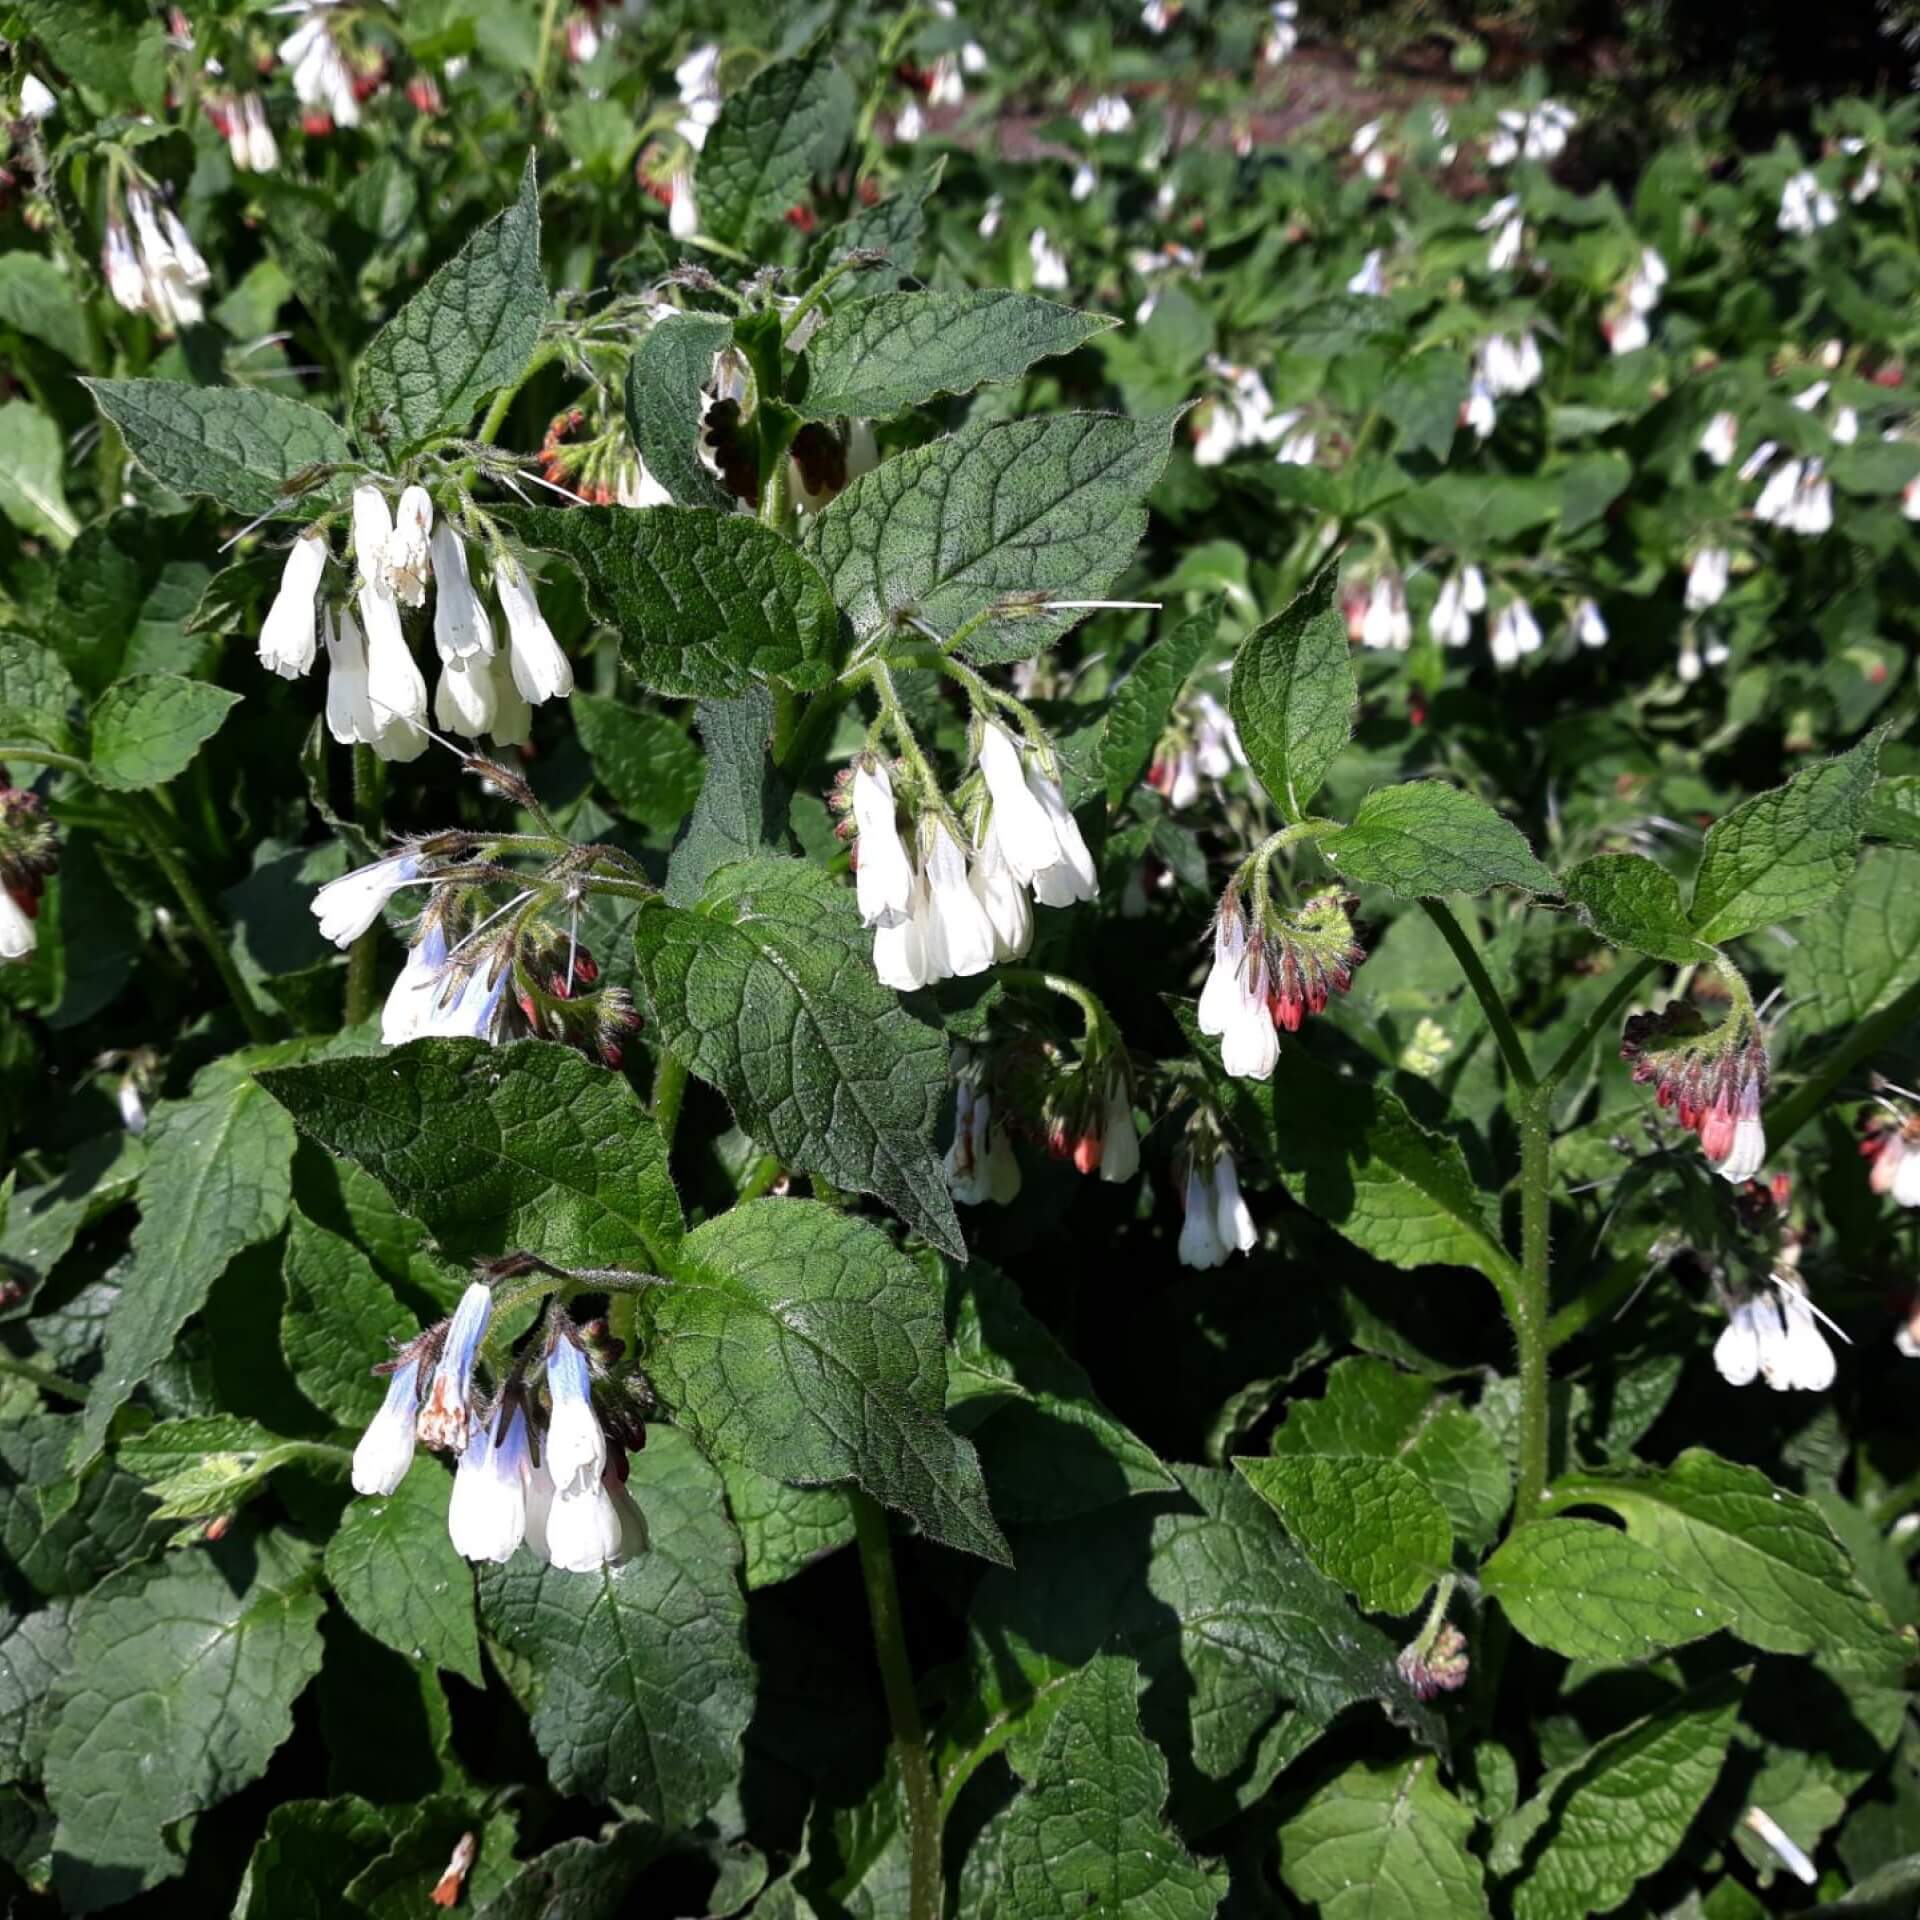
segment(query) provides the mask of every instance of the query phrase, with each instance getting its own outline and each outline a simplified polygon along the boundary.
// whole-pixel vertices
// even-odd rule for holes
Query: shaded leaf
[[[713,380],[715,357],[733,342],[733,322],[724,315],[669,312],[644,334],[629,361],[625,390],[625,416],[635,449],[652,475],[679,505],[731,510],[730,493],[698,457],[704,391]]]
[[[100,700],[91,714],[91,774],[98,784],[117,791],[134,791],[162,785],[186,768],[205,741],[217,731],[241,697],[209,683],[169,674],[152,674],[118,681]]]
[[[1289,821],[1304,819],[1332,764],[1350,739],[1357,690],[1344,620],[1336,606],[1338,566],[1330,563],[1283,611],[1248,635],[1237,655],[1229,693],[1230,711],[1252,768]]]
[[[815,174],[828,170],[837,159],[852,129],[855,100],[851,83],[833,64],[822,46],[816,45],[798,58],[772,62],[725,102],[699,154],[695,177],[702,230],[728,244],[744,242],[759,227],[775,222],[805,194]]]

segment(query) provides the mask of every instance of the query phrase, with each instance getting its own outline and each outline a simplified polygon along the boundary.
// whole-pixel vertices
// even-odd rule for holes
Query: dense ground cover
[[[1920,266],[1911,106],[1836,99],[1761,152],[1699,125],[1655,142],[1458,39],[1443,92],[1302,80],[1294,9],[1126,7],[1001,20],[946,9],[425,6],[183,14],[28,0],[12,14],[0,326],[0,1841],[19,1911],[871,1915],[1905,1913],[1920,1887],[1920,1747],[1911,1728],[1914,1214],[1920,1202],[1920,759],[1910,742],[1920,447],[1908,384]]]

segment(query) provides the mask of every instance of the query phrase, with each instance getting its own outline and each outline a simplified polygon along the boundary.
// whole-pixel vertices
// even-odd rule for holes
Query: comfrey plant
[[[1,1879],[18,1909],[297,1912],[323,1879],[338,1910],[907,1916],[1498,1914],[1856,1911],[1913,1885],[1914,1223],[1920,1200],[1920,789],[1909,651],[1920,440],[1908,393],[1915,106],[1822,110],[1810,145],[1741,158],[1702,129],[1624,193],[1576,191],[1602,102],[1488,88],[1268,153],[1243,73],[1329,31],[1293,6],[1108,8],[1063,70],[1050,14],[777,7],[751,47],[684,7],[289,8],[76,27],[66,0],[32,0],[4,89],[18,229],[0,262],[10,464],[0,486],[0,1629]],[[997,140],[994,115],[1040,100],[1065,143]],[[1195,139],[1192,100],[1223,101],[1225,138]]]

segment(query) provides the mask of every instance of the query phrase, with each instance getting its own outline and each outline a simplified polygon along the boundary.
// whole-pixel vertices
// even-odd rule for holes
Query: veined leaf
[[[758,227],[775,223],[805,194],[815,175],[832,167],[852,130],[855,102],[851,83],[818,43],[797,58],[770,63],[725,103],[700,152],[695,178],[702,229],[714,238],[734,245],[746,241]]]
[[[1047,601],[1101,597],[1130,560],[1145,528],[1144,497],[1165,467],[1176,413],[1140,420],[1115,415],[1064,414],[974,426],[886,461],[854,483],[812,521],[805,542],[858,640],[893,631],[913,615],[947,638],[975,621],[960,651],[978,664],[1016,660],[1038,653],[1080,616],[1076,611],[1045,612]]]
[[[1216,628],[1216,615],[1210,612],[1193,615],[1155,641],[1113,690],[1101,743],[1101,761],[1109,804],[1117,805],[1146,769],[1180,691],[1205,652]]]
[[[65,448],[56,423],[26,399],[16,398],[0,403],[0,513],[23,533],[47,539],[64,550],[80,531],[80,524],[64,494]]]
[[[805,418],[830,419],[842,416],[888,418],[945,394],[964,394],[983,384],[1018,379],[1036,361],[1065,353],[1118,324],[1113,318],[1086,313],[1031,294],[992,289],[961,292],[890,292],[841,301],[813,333],[805,349],[806,385],[796,407]]]
[[[169,674],[134,676],[117,682],[96,705],[91,716],[91,772],[98,784],[117,791],[134,791],[162,785],[186,768],[205,741],[215,733],[242,697],[206,682]]]
[[[705,749],[706,773],[694,807],[674,845],[663,892],[669,905],[685,909],[697,906],[713,873],[721,866],[760,854],[781,852],[790,844],[787,827],[789,788],[772,767],[769,751],[774,702],[765,686],[756,685],[735,700],[700,702],[695,721]]]
[[[1336,606],[1338,566],[1330,562],[1282,612],[1259,627],[1241,644],[1230,683],[1230,709],[1251,767],[1289,821],[1304,819],[1332,764],[1350,739],[1357,688],[1345,624]]]
[[[1677,965],[1698,964],[1707,949],[1692,931],[1677,878],[1645,855],[1623,853],[1596,855],[1579,863],[1566,875],[1565,892],[1594,931],[1610,943]]]
[[[851,892],[802,862],[764,857],[719,868],[694,912],[652,905],[637,917],[635,937],[641,977],[661,1038],[693,1071],[725,1092],[742,1127],[780,1160],[877,1196],[943,1251],[964,1258],[960,1227],[930,1139],[935,1115],[948,1090],[945,1035],[919,1020],[875,977]]]
[[[549,303],[541,272],[539,204],[534,159],[530,151],[515,204],[484,224],[372,340],[361,362],[354,390],[353,417],[361,432],[405,450],[439,432],[460,433],[489,394],[519,378],[535,348]]]
[[[1794,1005],[1794,1032],[1803,1036],[1824,1034],[1855,1025],[1889,1006],[1920,980],[1920,849],[1892,846],[1868,849],[1832,904],[1802,925],[1786,963],[1787,988]]]
[[[1533,894],[1551,894],[1557,886],[1551,873],[1536,859],[1521,832],[1475,795],[1435,780],[1418,780],[1370,792],[1349,825],[1321,836],[1317,846],[1329,862],[1350,882],[1379,885],[1404,898],[1452,894],[1479,895],[1502,885]]]
[[[703,392],[713,377],[715,356],[732,343],[733,325],[728,317],[699,313],[668,313],[646,332],[629,361],[625,393],[626,421],[636,449],[649,471],[679,505],[731,510],[731,496],[698,457]]]

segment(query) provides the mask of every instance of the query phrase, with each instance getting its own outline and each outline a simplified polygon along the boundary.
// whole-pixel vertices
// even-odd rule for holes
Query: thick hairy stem
[[[663,1051],[660,1056],[654,1079],[652,1103],[652,1115],[666,1147],[671,1148],[679,1117],[688,1075],[688,1068],[672,1053]]]
[[[943,1904],[941,1853],[941,1813],[907,1652],[885,1513],[869,1496],[857,1490],[851,1493],[856,1537],[891,1730],[897,1769],[906,1805],[909,1845],[909,1920],[940,1920]]]
[[[1551,1088],[1542,1087],[1531,1090],[1517,1105],[1521,1142],[1522,1255],[1520,1285],[1509,1306],[1517,1353],[1520,1400],[1518,1431],[1519,1456],[1514,1521],[1516,1527],[1534,1518],[1549,1476],[1548,1364],[1550,1328]]]
[[[379,919],[354,941],[349,951],[344,1024],[351,1029],[366,1020],[373,1010],[376,965],[380,934]],[[371,747],[362,744],[352,747],[352,761],[355,817],[371,848],[377,851],[381,838],[381,815],[384,792],[384,768]]]

